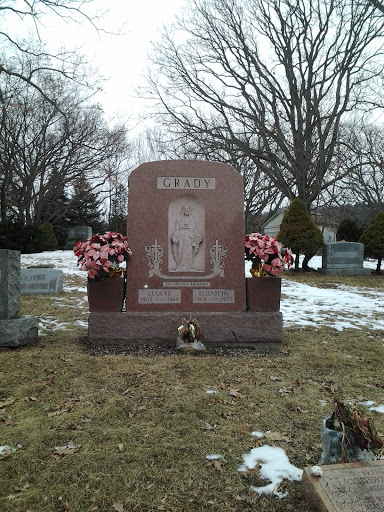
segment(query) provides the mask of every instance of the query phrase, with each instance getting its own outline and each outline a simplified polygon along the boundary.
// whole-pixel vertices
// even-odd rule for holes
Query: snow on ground
[[[384,329],[384,304],[382,292],[369,288],[351,287],[340,285],[334,288],[325,289],[291,281],[283,280],[282,285],[281,311],[283,315],[284,326],[328,326],[338,330],[346,328],[361,328],[368,327],[372,329]],[[77,260],[72,251],[54,251],[35,254],[21,254],[21,267],[46,264],[52,264],[57,268],[63,270],[65,275],[77,275],[84,279],[84,285],[76,289],[86,294],[86,273],[77,266]],[[321,268],[321,256],[316,256],[310,260],[310,266],[315,269]],[[376,269],[377,261],[364,261],[364,268]],[[68,299],[58,296],[56,302],[67,306]],[[73,285],[64,284],[64,291],[69,292],[73,289]],[[84,300],[72,306],[77,308],[87,299],[85,294]],[[247,275],[250,265],[247,261],[245,271]]]
[[[382,293],[370,288],[339,286],[329,289],[323,289],[283,279],[282,287],[281,310],[283,314],[284,326],[329,326],[338,330],[346,328],[363,328],[384,329],[384,307]],[[278,492],[277,487],[283,479],[301,480],[302,470],[291,465],[283,449],[265,445],[253,449],[247,454],[243,455],[244,462],[238,471],[246,471],[255,467],[258,462],[260,466],[260,475],[271,483],[263,487],[251,487],[258,494],[273,494],[282,499],[287,494]],[[80,270],[76,264],[77,260],[72,251],[55,251],[21,256],[21,267],[49,264],[64,271],[64,275],[77,275],[83,279],[84,284],[75,289],[84,293],[84,297],[75,301],[67,296],[54,296],[55,304],[82,309],[86,300],[86,272]],[[41,315],[38,320],[43,330],[55,330],[72,328],[68,323],[60,323],[53,317]],[[384,413],[384,400],[381,406],[374,402],[363,403],[372,411]],[[313,257],[309,264],[313,269],[321,268],[321,257]],[[223,455],[206,455],[207,460],[219,461]],[[64,282],[64,290],[67,294],[74,290],[74,286]],[[375,269],[377,262],[364,261],[364,267]],[[262,432],[255,431],[250,434],[259,439],[265,436]],[[87,327],[87,321],[79,318],[77,324]],[[16,450],[7,446],[0,446],[0,454],[7,449]],[[205,393],[217,393],[218,391],[208,388]],[[245,273],[249,275],[249,262],[245,267]]]
[[[270,484],[260,487],[251,486],[251,490],[255,491],[258,494],[274,494],[280,499],[287,496],[287,492],[282,493],[277,490],[283,479],[296,480],[301,481],[303,470],[291,465],[285,452],[282,448],[274,446],[265,445],[253,449],[247,454],[243,456],[244,463],[239,467],[238,471],[243,472],[254,469],[259,462],[260,468],[259,474],[262,479],[270,480]]]
[[[338,330],[345,328],[357,328],[368,327],[374,329],[384,329],[384,308],[383,293],[374,289],[343,286],[339,285],[334,288],[325,289],[283,279],[282,286],[281,311],[283,315],[284,326],[328,326]],[[322,268],[322,256],[314,256],[308,264],[315,269]],[[376,269],[377,261],[364,261],[364,268]],[[250,265],[248,264],[245,272],[247,272]]]

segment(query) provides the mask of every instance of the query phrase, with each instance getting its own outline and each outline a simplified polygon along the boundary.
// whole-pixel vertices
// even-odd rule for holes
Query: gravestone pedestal
[[[126,313],[91,313],[89,320],[89,340],[91,344],[115,343],[148,344],[165,343],[174,345],[183,316],[196,318],[203,332],[203,342],[207,347],[211,344],[260,347],[281,345],[282,338],[282,316],[279,312],[265,313],[246,311],[245,271],[244,266],[244,220],[243,181],[241,176],[232,166],[214,162],[190,160],[176,160],[146,163],[134,170],[130,175],[127,226],[127,239],[133,254],[127,265]]]
[[[250,312],[192,312],[153,312],[149,314],[142,312],[104,313],[90,313],[88,322],[89,328],[89,339],[92,345],[113,344],[125,344],[138,345],[143,344],[151,346],[160,345],[175,345],[178,327],[180,326],[182,317],[189,318],[190,313],[193,318],[197,318],[204,337],[202,341],[207,348],[214,346],[225,346],[255,348],[262,350],[280,347],[282,336],[282,313]],[[111,334],[111,326],[113,326],[113,334]]]
[[[29,344],[37,340],[38,334],[38,318],[28,316],[20,317],[20,252],[3,249],[0,252],[0,346],[15,347]]]

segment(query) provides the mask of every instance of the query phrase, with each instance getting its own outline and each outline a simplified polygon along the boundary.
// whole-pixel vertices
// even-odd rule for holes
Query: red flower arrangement
[[[289,268],[293,259],[290,249],[283,248],[282,244],[272,237],[258,233],[252,233],[245,236],[245,259],[252,262],[252,267],[250,271],[253,277],[262,277],[266,274],[270,276],[275,277],[284,270],[286,264]]]
[[[91,237],[84,243],[79,241],[73,249],[75,254],[78,258],[77,264],[80,265],[82,270],[86,270],[90,279],[104,279],[110,276],[122,276],[125,270],[118,265],[128,260],[132,254],[131,250],[128,246],[127,238],[116,232],[106,232],[104,235],[96,234]]]

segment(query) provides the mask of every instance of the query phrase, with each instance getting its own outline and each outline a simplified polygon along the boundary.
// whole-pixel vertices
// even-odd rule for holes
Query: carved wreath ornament
[[[188,279],[210,279],[217,276],[224,277],[224,272],[225,260],[228,250],[227,246],[221,245],[218,244],[218,239],[216,243],[210,247],[210,251],[212,270],[210,274],[206,275],[196,274],[198,275],[188,274]],[[173,275],[169,276],[162,273],[161,268],[163,261],[164,248],[158,243],[156,238],[154,245],[145,246],[145,249],[148,260],[149,270],[149,277],[157,276],[163,279],[185,279],[185,276],[177,276]]]

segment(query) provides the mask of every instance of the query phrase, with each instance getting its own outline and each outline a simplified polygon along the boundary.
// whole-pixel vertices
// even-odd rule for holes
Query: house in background
[[[323,234],[323,238],[325,243],[331,243],[336,241],[336,234],[338,226],[333,220],[328,218],[324,215],[319,213],[313,214],[312,212],[311,216],[315,223],[319,228]],[[280,227],[286,208],[280,208],[275,214],[271,215],[263,225],[263,234],[271,236],[276,237]]]

